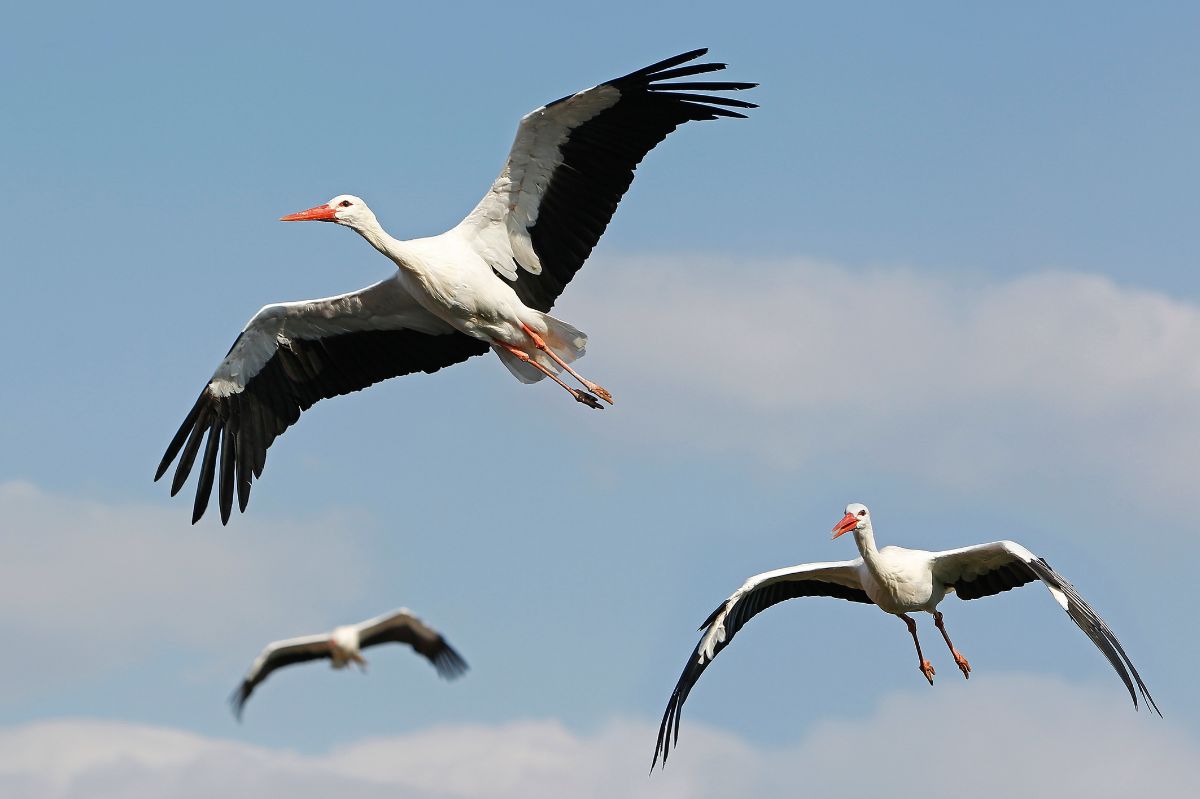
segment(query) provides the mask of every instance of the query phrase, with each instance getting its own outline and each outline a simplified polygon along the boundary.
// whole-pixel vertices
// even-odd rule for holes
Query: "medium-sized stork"
[[[866,506],[855,502],[846,507],[845,515],[833,529],[833,539],[852,531],[861,556],[855,560],[804,564],[754,575],[712,612],[699,629],[704,633],[683,671],[668,702],[660,727],[651,770],[661,757],[664,767],[672,744],[677,744],[682,706],[705,669],[750,619],[766,608],[793,597],[826,596],[874,605],[902,619],[913,638],[922,675],[933,686],[935,669],[922,653],[914,620],[907,614],[921,610],[931,614],[963,677],[970,679],[970,662],[953,646],[937,606],[949,592],[965,600],[995,595],[1040,579],[1058,604],[1101,651],[1123,681],[1137,709],[1137,690],[1154,711],[1162,715],[1114,633],[1070,584],[1044,561],[1016,542],[1000,541],[936,552],[909,549],[895,546],[876,547],[870,513]]]
[[[172,497],[182,489],[204,444],[192,516],[193,524],[204,514],[216,481],[222,522],[229,522],[236,487],[239,510],[245,511],[253,481],[261,477],[268,447],[315,402],[366,388],[382,380],[418,372],[430,373],[492,350],[517,379],[528,384],[549,377],[579,402],[597,410],[614,401],[611,392],[580,375],[570,364],[584,355],[587,336],[547,313],[598,242],[643,157],[677,127],[691,121],[741,118],[755,104],[710,93],[752,89],[753,83],[680,79],[724,70],[722,63],[691,63],[708,51],[699,49],[672,57],[537,108],[522,119],[505,166],[476,207],[456,227],[436,236],[401,241],[387,233],[363,200],[347,193],[308,210],[282,217],[283,221],[325,221],[351,228],[397,267],[390,277],[365,289],[322,299],[266,305],[249,321],[211,377],[168,446],[155,474],[156,482],[179,457],[170,489]],[[575,388],[561,377],[565,372],[583,388]]]
[[[352,625],[339,626],[329,633],[305,636],[273,642],[267,645],[256,659],[240,685],[230,697],[235,716],[240,720],[245,703],[255,688],[275,670],[290,665],[323,658],[330,660],[333,669],[342,669],[355,662],[365,673],[367,663],[360,653],[362,649],[385,643],[406,643],[432,663],[441,677],[452,680],[464,673],[469,666],[438,632],[425,624],[405,607],[386,614]]]

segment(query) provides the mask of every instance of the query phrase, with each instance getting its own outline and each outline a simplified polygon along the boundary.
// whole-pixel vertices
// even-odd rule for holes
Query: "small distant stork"
[[[389,642],[408,644],[432,663],[441,677],[454,680],[468,669],[466,663],[438,632],[426,625],[406,608],[400,609],[353,625],[339,626],[330,633],[306,636],[269,643],[254,662],[240,685],[231,697],[234,714],[240,720],[245,703],[255,688],[272,672],[283,667],[322,658],[329,659],[333,668],[341,670],[353,662],[365,671],[366,662],[361,653],[361,649]]]

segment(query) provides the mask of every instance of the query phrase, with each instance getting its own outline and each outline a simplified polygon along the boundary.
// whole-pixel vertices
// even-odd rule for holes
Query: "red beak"
[[[332,221],[335,217],[335,209],[327,204],[303,211],[281,217],[279,221]]]
[[[835,539],[843,534],[852,530],[856,527],[859,520],[853,513],[847,513],[837,525],[833,529],[833,534],[832,538]]]

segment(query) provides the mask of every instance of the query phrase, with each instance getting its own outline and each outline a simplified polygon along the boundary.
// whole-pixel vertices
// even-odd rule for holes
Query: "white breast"
[[[931,612],[944,595],[944,587],[934,585],[931,565],[931,553],[894,547],[884,547],[878,554],[873,571],[864,566],[863,587],[870,598],[882,609],[891,613],[899,613],[926,610]]]
[[[440,236],[408,242],[409,254],[419,259],[416,270],[402,270],[406,286],[426,309],[464,333],[483,340],[525,341],[518,325],[523,321],[543,333],[540,315],[529,315],[511,286],[495,274],[486,261],[465,242],[451,232]]]
[[[359,636],[357,628],[353,626],[343,626],[334,629],[330,635],[335,647],[331,655],[335,667],[344,666],[351,656],[359,652]]]

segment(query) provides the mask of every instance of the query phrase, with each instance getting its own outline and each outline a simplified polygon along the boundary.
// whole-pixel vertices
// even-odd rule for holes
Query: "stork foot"
[[[569,374],[578,380],[592,395],[591,400],[594,401],[597,396],[611,405],[613,401],[611,393],[604,388],[584,378],[556,353],[548,347],[543,338],[523,322],[521,328],[530,338],[537,349],[543,352]],[[577,394],[575,399],[597,409],[600,405],[593,405],[591,401],[582,398]]]
[[[931,686],[934,684],[934,677],[936,673],[934,668],[930,662],[926,660],[921,661],[920,669]]]
[[[965,657],[960,654],[957,650],[952,650],[953,652],[955,662],[958,666],[963,674],[964,678],[969,679],[971,668],[969,663]]]
[[[611,394],[608,390],[601,386],[589,382],[585,385],[591,392],[606,402],[611,405],[614,402]]]
[[[573,389],[569,389],[577,401],[595,409],[603,409],[604,406],[600,403],[596,396],[587,392]]]

